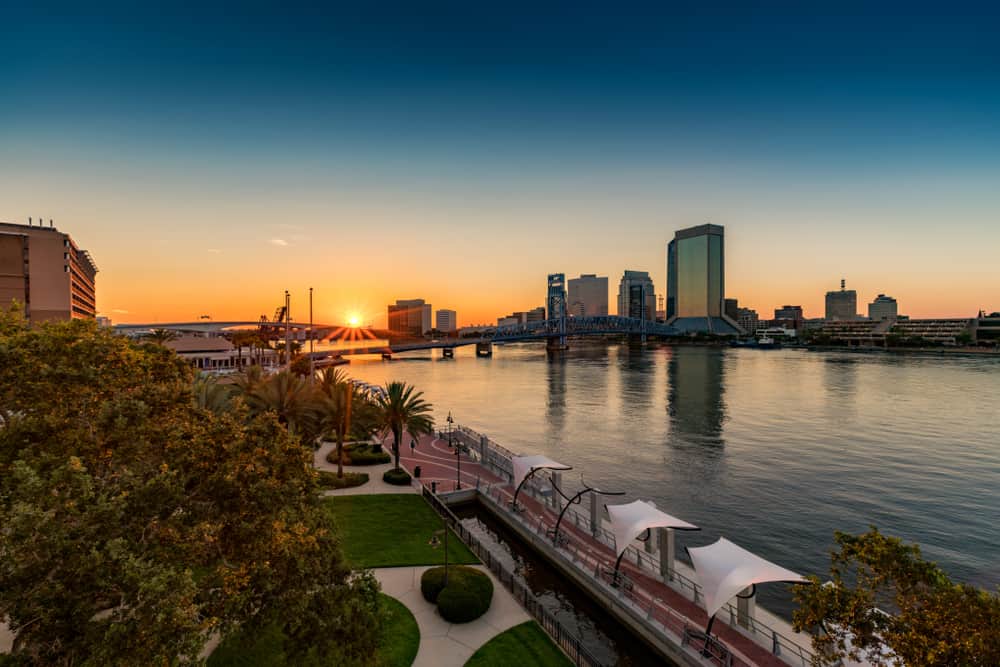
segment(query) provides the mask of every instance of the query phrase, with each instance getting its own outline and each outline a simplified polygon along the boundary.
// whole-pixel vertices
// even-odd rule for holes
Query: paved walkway
[[[685,625],[700,629],[706,626],[708,619],[703,607],[669,585],[655,578],[626,559],[620,567],[635,583],[634,589],[627,595],[633,603],[650,610],[649,616],[677,633],[683,633]],[[447,439],[440,439],[435,436],[423,436],[412,451],[408,445],[402,453],[401,464],[412,471],[417,464],[422,470],[421,481],[429,487],[436,480],[438,492],[454,490],[457,478],[455,449],[448,447]],[[564,551],[574,554],[592,573],[599,567],[612,568],[617,556],[611,548],[571,521],[563,521],[560,533],[569,539]],[[712,630],[735,653],[735,664],[787,667],[787,663],[738,630],[722,622],[721,613]],[[505,508],[512,500],[513,489],[508,480],[502,479],[467,455],[460,455],[461,488],[493,486],[489,494]],[[522,491],[517,501],[525,510],[522,516],[543,529],[554,527],[557,512]],[[791,628],[781,628],[792,636]]]
[[[420,493],[420,486],[416,483],[406,486],[391,485],[383,481],[382,477],[385,472],[393,467],[392,463],[367,466],[344,466],[344,472],[354,472],[365,473],[369,475],[369,481],[361,486],[348,488],[327,490],[323,492],[324,496],[414,493]],[[335,443],[324,443],[314,454],[314,465],[317,469],[336,472],[336,464],[329,463],[326,458],[329,452],[335,449]]]
[[[381,584],[384,593],[399,600],[413,613],[420,631],[420,644],[413,667],[462,667],[477,649],[495,636],[508,629],[531,619],[502,584],[483,566],[475,566],[493,578],[494,592],[490,608],[483,616],[469,623],[451,624],[439,616],[436,606],[424,600],[420,590],[420,577],[430,566],[383,568],[375,569],[374,574]]]

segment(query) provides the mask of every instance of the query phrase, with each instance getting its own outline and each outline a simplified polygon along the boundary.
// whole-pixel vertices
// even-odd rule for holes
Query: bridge
[[[445,338],[434,340],[390,344],[361,341],[355,346],[338,349],[338,354],[382,354],[387,357],[395,353],[434,349],[442,349],[446,356],[453,356],[454,348],[476,344],[478,356],[489,356],[492,352],[491,346],[495,343],[509,343],[545,340],[552,349],[564,348],[568,337],[619,336],[637,336],[645,340],[647,336],[673,337],[682,334],[673,327],[660,323],[634,318],[615,316],[593,316],[543,320],[484,329],[482,335],[465,338]]]

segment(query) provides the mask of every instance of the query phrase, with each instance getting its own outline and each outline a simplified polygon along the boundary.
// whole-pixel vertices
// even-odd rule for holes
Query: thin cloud
[[[281,247],[284,247],[289,245],[287,241],[283,239],[278,238],[274,238],[269,241],[270,244]]]
[[[131,311],[123,309],[119,309],[115,308],[117,309],[112,309],[111,313],[122,314],[127,314]]]
[[[210,248],[206,250],[208,253],[217,254],[221,254],[223,250],[215,248]]]

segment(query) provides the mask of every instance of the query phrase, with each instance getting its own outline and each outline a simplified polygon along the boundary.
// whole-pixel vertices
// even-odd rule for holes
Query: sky
[[[98,310],[118,322],[250,319],[272,314],[290,289],[293,318],[305,317],[307,289],[314,287],[316,321],[385,324],[386,303],[411,297],[457,311],[461,326],[544,304],[547,273],[608,275],[611,312],[623,270],[649,270],[658,294],[665,292],[665,246],[676,229],[707,222],[726,226],[726,294],[767,317],[777,305],[801,304],[809,317],[823,316],[823,295],[843,279],[858,292],[860,310],[879,293],[891,294],[911,317],[964,316],[1000,308],[1000,11],[983,3],[554,3],[430,3],[329,6],[242,3],[229,8],[204,4],[6,7],[0,28],[0,221],[52,220],[92,254],[98,266]]]

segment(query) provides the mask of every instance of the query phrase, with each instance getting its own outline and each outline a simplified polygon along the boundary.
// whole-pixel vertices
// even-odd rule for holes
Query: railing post
[[[594,493],[590,493],[590,528],[591,532],[594,536],[598,536],[598,530],[600,525],[600,521],[598,511],[598,494]]]

